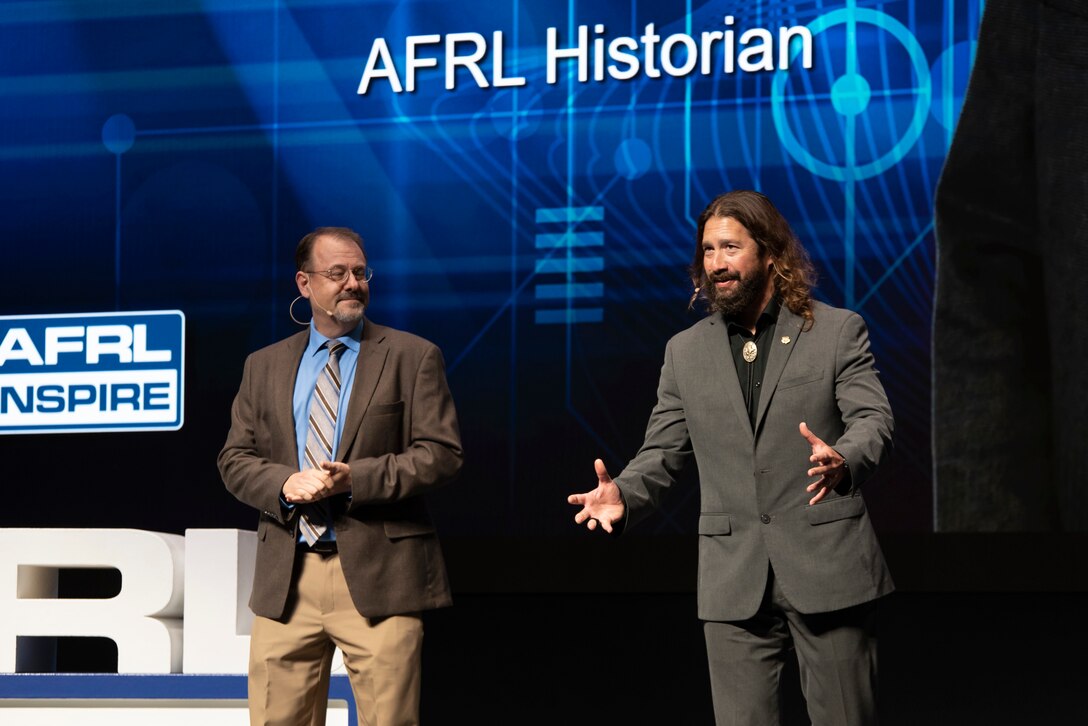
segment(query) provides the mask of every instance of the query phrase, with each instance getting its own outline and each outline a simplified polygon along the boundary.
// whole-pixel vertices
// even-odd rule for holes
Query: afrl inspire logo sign
[[[35,316],[0,316],[0,434],[80,432],[127,430],[178,430],[183,424],[184,314],[180,311],[138,312]]]

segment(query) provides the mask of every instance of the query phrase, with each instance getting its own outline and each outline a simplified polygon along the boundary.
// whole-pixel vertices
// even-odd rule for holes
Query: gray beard
[[[356,309],[341,311],[338,306],[338,300],[333,309],[333,319],[342,324],[357,325],[362,319],[365,313],[366,305],[360,301],[360,308]]]

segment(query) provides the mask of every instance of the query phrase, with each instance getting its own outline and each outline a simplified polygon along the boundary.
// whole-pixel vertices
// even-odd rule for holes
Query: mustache
[[[724,282],[732,280],[740,280],[741,278],[740,274],[735,272],[729,273],[721,272],[723,273],[713,273],[708,275],[708,279],[710,283]]]
[[[336,297],[335,302],[338,302],[348,300],[355,300],[366,303],[366,301],[361,291],[357,292],[342,293]]]

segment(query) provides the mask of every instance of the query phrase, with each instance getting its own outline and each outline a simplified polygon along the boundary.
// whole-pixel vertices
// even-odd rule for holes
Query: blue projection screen
[[[295,294],[293,252],[299,238],[318,225],[346,225],[361,232],[374,270],[369,318],[428,337],[442,348],[460,417],[466,456],[463,478],[430,502],[443,535],[564,536],[576,532],[565,496],[594,485],[594,457],[618,472],[640,445],[667,339],[702,315],[687,309],[696,217],[712,196],[747,187],[767,193],[793,225],[819,268],[819,299],[860,312],[869,323],[874,352],[897,418],[896,455],[865,494],[882,532],[932,532],[930,335],[935,267],[933,198],[973,61],[982,2],[779,2],[577,1],[444,2],[359,0],[54,1],[0,3],[0,144],[5,284],[0,316],[179,310],[184,315],[184,425],[173,431],[1,435],[8,526],[124,526],[170,531],[193,527],[253,527],[254,515],[224,492],[215,465],[246,354],[297,330],[287,311]],[[694,485],[676,491],[643,534],[691,532],[698,499]]]

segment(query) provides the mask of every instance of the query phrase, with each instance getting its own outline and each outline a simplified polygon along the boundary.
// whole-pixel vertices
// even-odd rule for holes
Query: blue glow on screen
[[[444,533],[561,535],[573,531],[565,495],[593,484],[592,460],[600,455],[617,472],[639,446],[667,339],[699,318],[687,310],[695,218],[712,196],[732,188],[758,188],[775,201],[809,249],[820,271],[819,298],[862,312],[897,419],[898,447],[915,451],[884,475],[890,486],[866,492],[875,517],[890,530],[927,531],[931,525],[929,350],[934,268],[933,197],[973,58],[981,2],[699,2],[575,0],[472,3],[220,0],[198,3],[92,2],[0,3],[0,187],[6,284],[0,315],[179,309],[186,318],[186,423],[181,431],[151,435],[131,456],[162,474],[160,485],[186,513],[116,515],[118,525],[164,527],[250,525],[250,514],[224,494],[214,468],[245,354],[295,331],[286,309],[294,295],[292,250],[300,237],[319,224],[352,226],[363,235],[373,267],[371,319],[425,336],[442,347],[461,420],[467,457],[463,481],[434,498]],[[813,68],[578,81],[576,63],[562,63],[556,83],[546,83],[546,30],[555,27],[567,43],[582,25],[637,38],[651,22],[661,36],[723,29],[726,14],[736,29],[806,26],[813,36]],[[406,37],[474,32],[489,40],[502,32],[505,72],[526,79],[522,86],[479,88],[463,67],[451,92],[442,67],[420,70],[415,91],[398,93],[380,79],[366,95],[356,93],[373,42],[384,37],[397,64],[404,64]],[[89,472],[110,468],[103,442],[115,434],[66,440]],[[672,498],[655,531],[684,532],[696,498],[689,491]],[[0,437],[9,456],[15,439],[33,455],[47,456],[55,437]],[[60,474],[45,474],[54,490],[73,486]],[[494,47],[480,67],[492,79]]]

